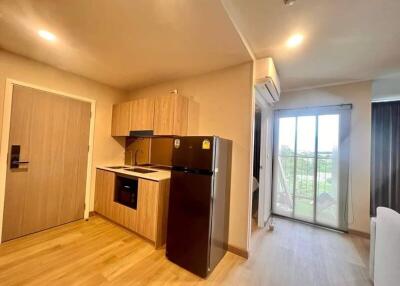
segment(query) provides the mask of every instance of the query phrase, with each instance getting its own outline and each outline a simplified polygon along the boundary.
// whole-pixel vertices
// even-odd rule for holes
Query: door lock
[[[15,169],[19,168],[19,165],[22,164],[27,164],[30,162],[28,161],[20,161],[20,145],[12,145],[11,148],[11,156],[10,165],[10,169]]]

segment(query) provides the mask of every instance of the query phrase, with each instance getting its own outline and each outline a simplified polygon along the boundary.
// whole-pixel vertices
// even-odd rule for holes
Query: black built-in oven
[[[137,209],[138,189],[138,179],[134,177],[131,177],[118,174],[116,177],[115,194],[114,201],[121,204],[134,209]]]

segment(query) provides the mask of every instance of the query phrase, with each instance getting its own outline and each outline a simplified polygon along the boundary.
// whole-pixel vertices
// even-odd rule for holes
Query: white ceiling
[[[215,0],[32,0],[1,0],[0,5],[0,48],[19,54],[118,88],[131,89],[159,82],[200,74],[249,61],[250,57],[220,1]],[[257,58],[269,56],[274,58],[284,90],[294,89],[377,78],[400,71],[400,0],[298,0],[293,7],[283,6],[283,0],[222,0],[240,32]],[[301,32],[305,37],[303,45],[295,49],[288,49],[285,45],[289,36]],[[36,36],[39,29],[44,29],[56,34],[58,40],[52,44]]]
[[[4,49],[98,81],[106,84],[124,89],[130,89],[163,81],[199,74],[245,62],[251,59],[238,34],[233,26],[220,1],[207,0],[58,0],[2,0],[0,4],[0,47]],[[59,40],[53,43],[47,42],[37,36],[38,29],[47,30],[55,34]]]
[[[242,35],[246,38],[247,42],[257,58],[273,56],[281,79],[283,90],[296,89],[315,86],[377,78],[392,73],[400,71],[400,0],[297,0],[293,7],[283,6],[283,0],[223,0]],[[289,36],[296,33],[304,34],[304,43],[296,49],[288,49],[285,45]]]

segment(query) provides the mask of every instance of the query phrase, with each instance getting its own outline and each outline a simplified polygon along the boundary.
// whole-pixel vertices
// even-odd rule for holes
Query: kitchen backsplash
[[[136,155],[136,164],[152,164],[157,165],[172,166],[172,151],[173,137],[164,137],[144,138],[140,138],[130,137],[126,139],[125,154],[125,164],[131,165],[135,165],[135,153]]]
[[[125,164],[131,165],[135,165],[135,155],[136,157],[136,164],[146,164],[150,163],[150,138],[139,138],[129,137],[126,139],[125,152]]]
[[[171,166],[172,164],[173,138],[169,137],[159,137],[157,138],[151,138],[151,142],[150,163],[157,165]]]

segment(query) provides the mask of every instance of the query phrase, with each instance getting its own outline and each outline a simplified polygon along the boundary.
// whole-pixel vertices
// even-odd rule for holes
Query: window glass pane
[[[297,124],[297,146],[296,169],[296,182],[294,216],[297,218],[309,221],[313,221],[314,215],[314,180],[315,156],[316,116],[299,116]]]
[[[279,155],[284,156],[293,156],[295,151],[295,147],[296,125],[296,118],[294,117],[288,117],[286,118],[280,118],[279,121]]]
[[[276,172],[275,173],[275,192],[273,198],[274,198],[273,209],[275,213],[283,215],[292,216],[293,206],[293,197],[294,175],[294,159],[295,147],[296,125],[296,117],[288,117],[286,118],[279,118],[279,124],[278,159],[275,163]]]
[[[339,142],[339,115],[322,115],[318,116],[318,160],[317,183],[317,190],[316,219],[318,223],[330,226],[338,227],[339,221],[338,215],[339,211],[338,180],[339,168],[339,154],[338,150]]]

